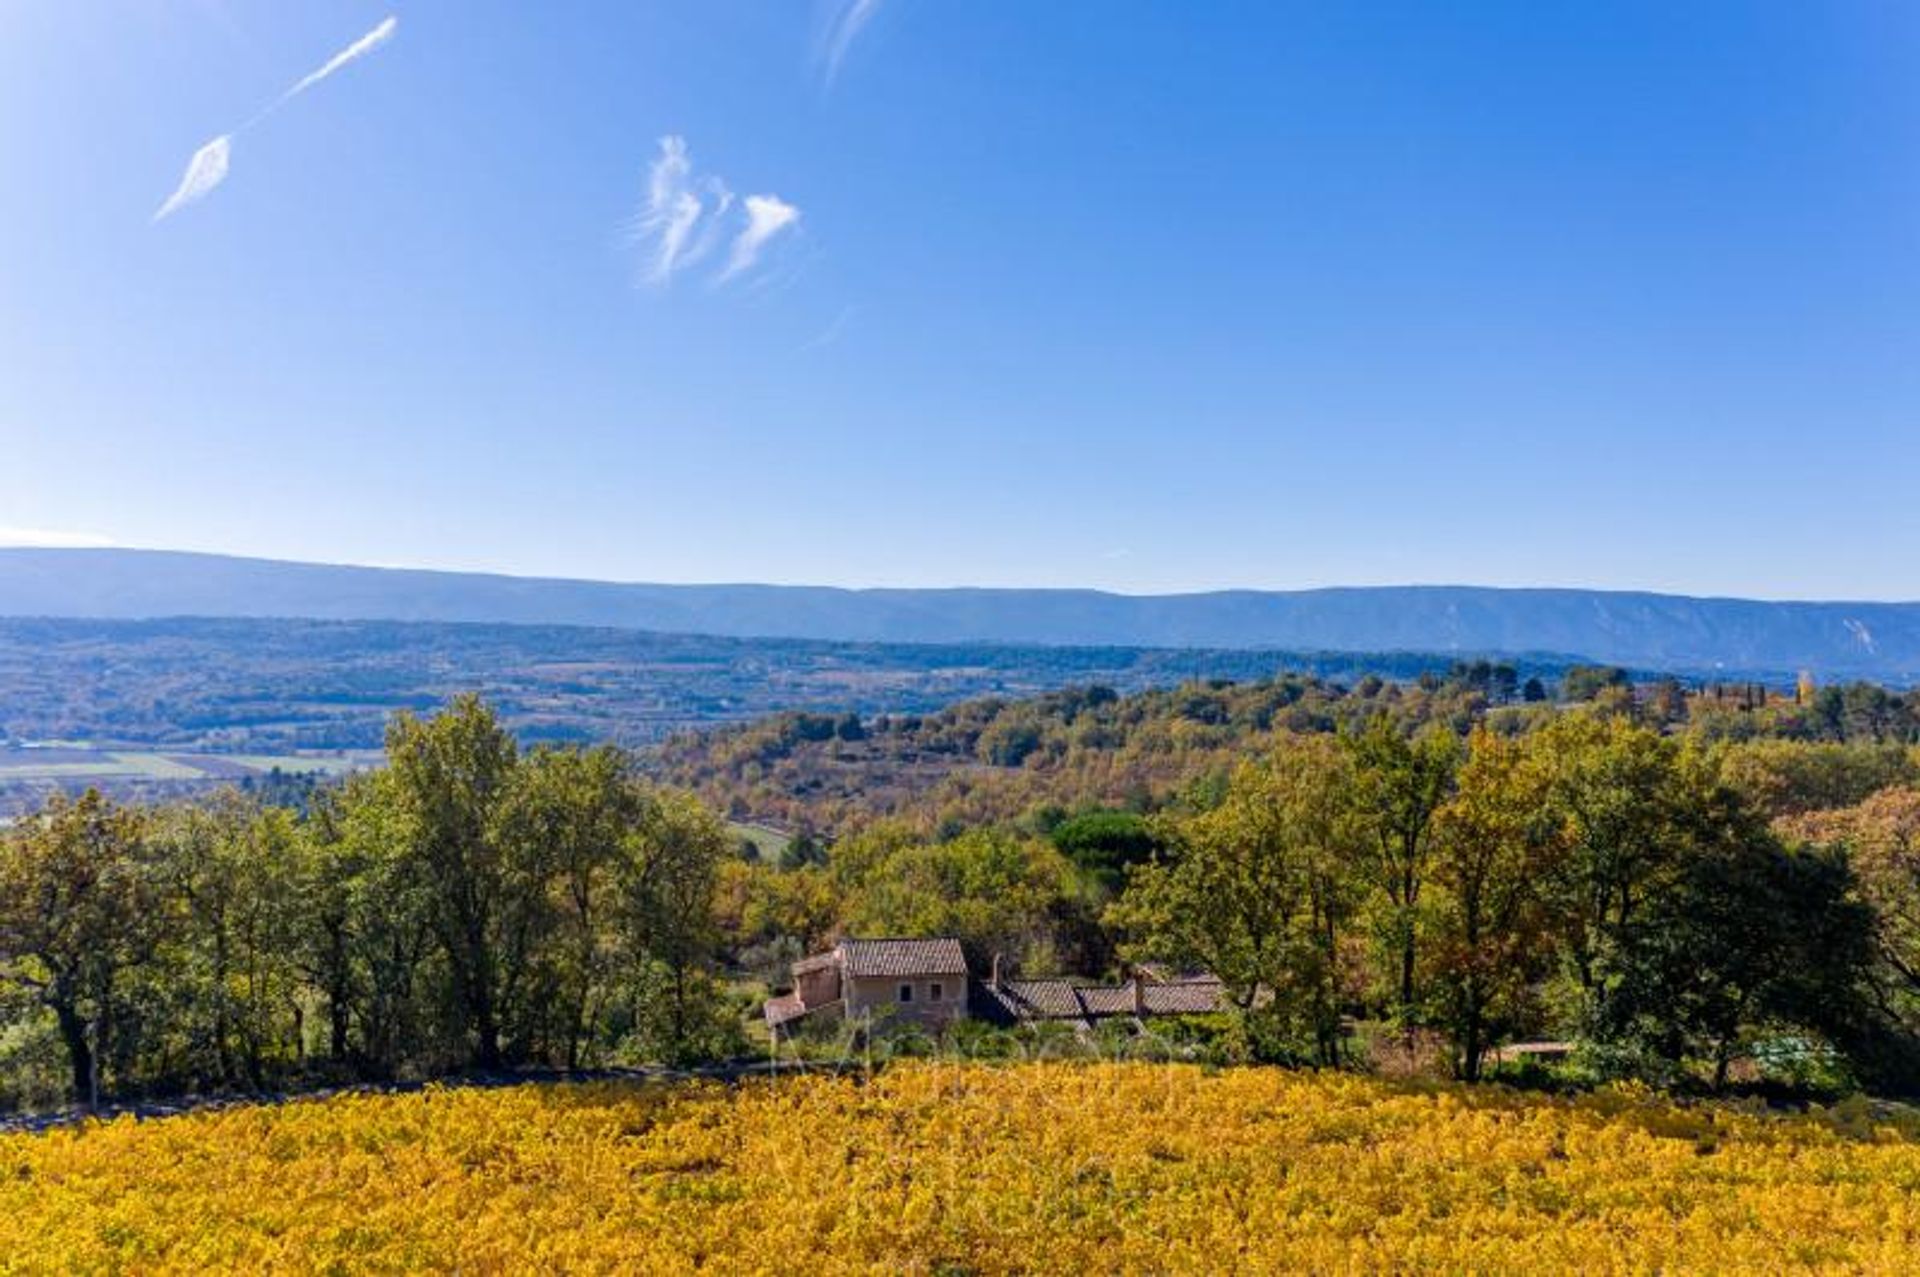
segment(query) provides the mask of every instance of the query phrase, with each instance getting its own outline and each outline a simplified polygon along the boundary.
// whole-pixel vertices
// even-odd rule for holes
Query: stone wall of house
[[[866,1013],[898,1019],[910,1019],[927,1026],[937,1028],[965,1016],[967,1004],[966,977],[959,975],[937,977],[854,977],[846,980],[843,987],[850,1017]],[[911,997],[902,1001],[902,988],[911,989]]]
[[[823,1006],[840,998],[841,971],[838,965],[826,965],[819,969],[797,973],[795,979],[795,991],[804,1005],[811,1008]]]

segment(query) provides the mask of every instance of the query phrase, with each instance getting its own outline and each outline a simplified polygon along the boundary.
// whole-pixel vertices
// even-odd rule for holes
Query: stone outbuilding
[[[778,1029],[805,1016],[869,1018],[879,1014],[914,1021],[935,1030],[967,1014],[969,975],[965,956],[958,939],[848,938],[829,951],[793,964],[794,988],[790,994],[767,1001],[764,1011],[769,1026]]]
[[[793,992],[766,1001],[763,1016],[777,1034],[805,1018],[906,1018],[934,1031],[969,1016],[1004,1026],[1047,1020],[1085,1029],[1107,1019],[1210,1013],[1228,1005],[1222,982],[1208,974],[1173,974],[1153,965],[1141,965],[1123,984],[1105,985],[1064,978],[1002,980],[997,959],[985,980],[972,977],[960,941],[949,937],[928,939],[844,939],[830,951],[793,963]]]

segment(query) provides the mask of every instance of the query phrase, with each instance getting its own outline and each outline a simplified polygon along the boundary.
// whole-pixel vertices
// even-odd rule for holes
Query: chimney
[[[998,993],[1001,987],[1001,955],[998,951],[991,956],[989,988]]]
[[[1136,969],[1131,972],[1130,979],[1134,1014],[1139,1017],[1146,1014],[1145,982],[1140,972]]]

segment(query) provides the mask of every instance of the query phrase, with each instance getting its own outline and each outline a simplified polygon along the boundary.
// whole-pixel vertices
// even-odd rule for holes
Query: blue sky
[[[1414,582],[1584,585],[1783,597],[1920,597],[1920,8],[1895,4],[1153,4],[1090,0],[706,0],[528,5],[467,0],[0,0],[0,537],[640,580],[1095,586],[1130,591]],[[230,134],[226,180],[155,220],[199,148]]]

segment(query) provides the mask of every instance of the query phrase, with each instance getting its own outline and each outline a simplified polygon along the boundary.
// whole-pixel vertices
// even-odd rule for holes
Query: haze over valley
[[[1442,585],[1153,595],[1038,589],[844,589],[812,586],[635,584],[342,566],[141,550],[0,548],[0,616],[120,619],[184,617],[470,622],[601,627],[729,637],[806,639],[858,643],[969,643],[1352,652],[1420,652],[1480,655],[1542,653],[1696,676],[1792,678],[1803,669],[1828,679],[1861,677],[1903,684],[1920,676],[1920,603],[1763,601],[1577,589],[1497,589]]]

